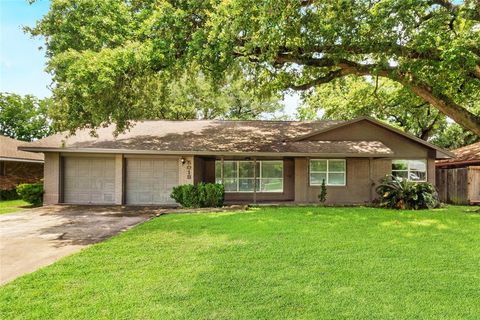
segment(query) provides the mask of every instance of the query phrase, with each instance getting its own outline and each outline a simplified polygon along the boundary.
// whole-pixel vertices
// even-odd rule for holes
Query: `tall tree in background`
[[[159,75],[149,75],[135,81],[134,87],[125,89],[134,92],[136,99],[131,101],[116,97],[114,92],[108,99],[112,101],[112,110],[116,112],[114,115],[108,114],[109,110],[100,115],[99,110],[90,110],[85,114],[86,108],[75,103],[55,103],[50,112],[56,126],[62,129],[68,129],[72,130],[83,126],[87,117],[92,117],[90,124],[92,128],[108,121],[109,117],[115,117],[118,122],[127,123],[131,120],[160,119],[180,120],[193,119],[256,119],[264,115],[272,115],[283,110],[279,95],[271,94],[264,96],[260,95],[243,76],[239,70],[233,72],[220,83],[212,85],[198,68],[191,68],[167,84]],[[124,109],[116,108],[117,104],[125,105]]]
[[[234,68],[241,67],[247,80],[255,83],[259,92],[276,92],[287,89],[306,90],[348,75],[381,77],[393,80],[461,125],[480,136],[480,115],[470,104],[478,97],[480,90],[480,1],[466,0],[459,4],[446,0],[265,0],[261,1],[245,0],[172,0],[152,1],[100,0],[52,0],[50,11],[30,32],[34,35],[45,36],[49,67],[55,83],[54,96],[61,109],[71,111],[78,120],[70,126],[96,127],[105,122],[115,122],[121,130],[137,115],[143,106],[137,104],[143,94],[143,85],[151,78],[159,78],[163,89],[193,64],[197,64],[212,83],[220,82]]]
[[[451,125],[459,128],[456,124],[448,122],[445,115],[399,84],[388,79],[363,77],[355,77],[349,76],[342,79],[338,79],[317,88],[304,96],[304,104],[298,109],[298,116],[302,119],[316,119],[320,116],[325,119],[340,119],[347,120],[362,116],[369,116],[386,121],[424,140],[434,141],[440,145],[447,148],[461,146],[466,143],[473,142],[476,135],[467,131],[463,135],[456,129],[450,129]],[[480,101],[471,108],[480,111]]]
[[[24,141],[30,141],[42,138],[47,136],[53,132],[50,121],[47,114],[52,102],[49,98],[41,100],[31,95],[22,96],[17,94],[5,93],[0,93],[0,134],[5,136]]]

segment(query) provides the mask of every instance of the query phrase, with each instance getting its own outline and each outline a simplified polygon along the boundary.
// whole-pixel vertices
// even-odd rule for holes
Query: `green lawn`
[[[480,214],[469,212],[465,206],[419,212],[386,210],[366,208],[304,208],[262,208],[243,213],[175,214],[158,217],[116,237],[94,246],[0,288],[0,314],[3,319],[19,318],[100,319],[104,318],[131,319],[410,319],[479,319],[480,312]]]
[[[10,213],[15,212],[22,210],[22,208],[21,207],[30,205],[28,203],[22,200],[7,200],[5,201],[0,201],[0,214]]]

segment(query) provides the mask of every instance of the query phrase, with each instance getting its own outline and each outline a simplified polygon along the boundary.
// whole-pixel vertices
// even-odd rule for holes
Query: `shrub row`
[[[20,198],[16,191],[16,189],[12,189],[8,190],[0,190],[0,201],[3,200],[16,200]]]
[[[184,207],[188,208],[211,207],[222,207],[224,202],[224,187],[222,184],[204,183],[200,183],[196,185],[187,184],[174,187],[171,196],[177,203]]]

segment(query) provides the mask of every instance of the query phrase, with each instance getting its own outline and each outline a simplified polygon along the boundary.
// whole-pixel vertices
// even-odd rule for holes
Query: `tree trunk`
[[[480,136],[480,117],[470,112],[464,108],[452,101],[447,97],[439,94],[433,95],[431,91],[428,87],[418,85],[411,86],[411,90],[420,97],[432,105],[459,124],[475,133]]]

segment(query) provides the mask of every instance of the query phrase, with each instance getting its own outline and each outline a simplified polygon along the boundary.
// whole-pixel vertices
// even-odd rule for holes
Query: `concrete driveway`
[[[84,206],[47,206],[9,214],[0,215],[0,285],[8,282],[21,275],[32,272],[41,267],[48,265],[65,256],[75,252],[93,243],[101,241],[148,219],[157,212],[153,209],[143,208],[135,208]]]

